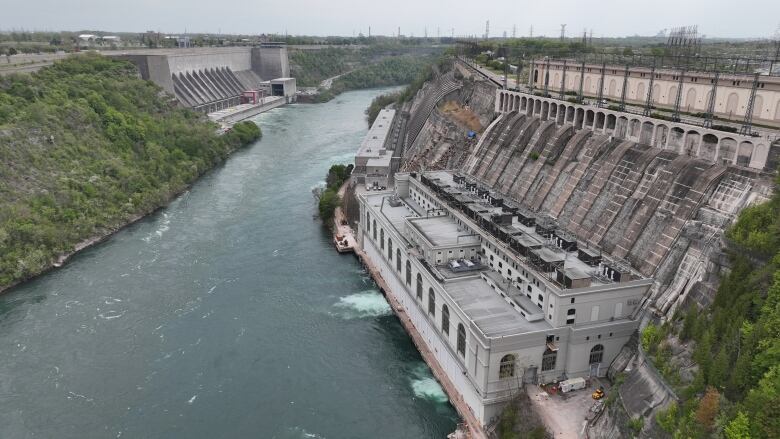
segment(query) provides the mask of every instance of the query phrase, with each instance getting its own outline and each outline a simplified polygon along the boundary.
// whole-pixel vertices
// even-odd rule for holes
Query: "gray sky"
[[[660,29],[698,23],[700,33],[721,37],[770,37],[780,26],[780,0],[648,0],[644,1],[626,0],[508,0],[470,1],[464,0],[436,1],[410,0],[334,0],[328,1],[302,0],[30,0],[0,0],[0,30],[100,30],[137,32],[152,30],[170,33],[192,32],[227,33],[282,33],[314,35],[348,35],[367,32],[370,25],[373,34],[392,35],[400,25],[402,34],[422,36],[427,26],[428,36],[436,36],[438,27],[442,35],[450,35],[454,27],[455,35],[484,33],[486,20],[490,20],[490,36],[511,35],[513,26],[517,25],[517,36],[527,36],[532,24],[536,35],[559,36],[561,23],[567,23],[567,36],[581,35],[584,28],[594,29],[594,36],[655,35]]]

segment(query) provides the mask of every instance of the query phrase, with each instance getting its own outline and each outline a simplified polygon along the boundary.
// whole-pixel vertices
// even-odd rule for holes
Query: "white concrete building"
[[[391,109],[382,109],[378,115],[358,150],[355,157],[355,168],[352,175],[356,176],[358,184],[365,184],[366,188],[371,189],[388,188],[390,181],[392,151],[386,149],[385,145],[392,126],[395,110]]]
[[[367,257],[378,267],[392,294],[400,302],[430,351],[482,424],[488,424],[524,383],[543,383],[583,376],[603,376],[612,360],[639,326],[635,314],[652,281],[624,264],[606,259],[594,248],[577,248],[577,241],[544,220],[534,218],[462,176],[443,171],[422,174],[396,173],[393,191],[360,194],[361,215],[358,240]]]

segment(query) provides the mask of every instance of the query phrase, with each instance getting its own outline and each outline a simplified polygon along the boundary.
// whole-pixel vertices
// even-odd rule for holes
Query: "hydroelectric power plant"
[[[356,233],[362,256],[409,330],[467,425],[460,433],[480,437],[495,430],[502,406],[529,385],[555,383],[580,376],[592,380],[627,373],[620,391],[622,405],[629,417],[646,416],[678,398],[637,349],[637,330],[644,319],[668,318],[684,303],[705,307],[712,302],[720,273],[727,269],[721,243],[726,228],[744,207],[770,198],[780,147],[780,82],[773,76],[677,71],[542,60],[532,66],[529,82],[511,90],[503,87],[500,78],[465,58],[456,60],[449,70],[439,70],[411,103],[401,105],[388,117],[377,119],[383,138],[369,137],[380,157],[401,156],[398,167],[388,164],[355,168],[366,175],[358,190],[361,210]],[[585,420],[581,426],[597,437],[620,435],[619,426],[609,415]],[[671,120],[645,110],[659,106],[674,110]],[[716,120],[735,118],[742,124],[739,130]],[[477,139],[464,119],[483,128]],[[359,166],[366,157],[366,142],[355,158]],[[700,111],[692,117],[678,117],[685,105],[686,112]]]

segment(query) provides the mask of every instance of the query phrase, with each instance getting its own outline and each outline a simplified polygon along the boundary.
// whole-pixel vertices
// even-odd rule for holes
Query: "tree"
[[[740,411],[737,415],[725,428],[725,433],[726,439],[751,439],[750,430],[750,425],[748,417],[744,412]]]
[[[698,423],[705,431],[710,432],[714,426],[714,422],[719,410],[719,403],[720,395],[716,389],[710,386],[706,391],[700,402],[695,414],[695,418]]]

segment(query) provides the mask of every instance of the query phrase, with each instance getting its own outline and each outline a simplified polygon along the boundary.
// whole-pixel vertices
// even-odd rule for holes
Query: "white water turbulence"
[[[338,302],[334,305],[341,310],[340,316],[349,319],[358,318],[386,316],[391,314],[391,307],[385,298],[377,290],[367,290],[340,298]]]
[[[411,376],[410,380],[412,389],[416,397],[438,403],[443,404],[448,402],[448,397],[438,382],[433,376],[425,363],[419,363],[411,372]]]

